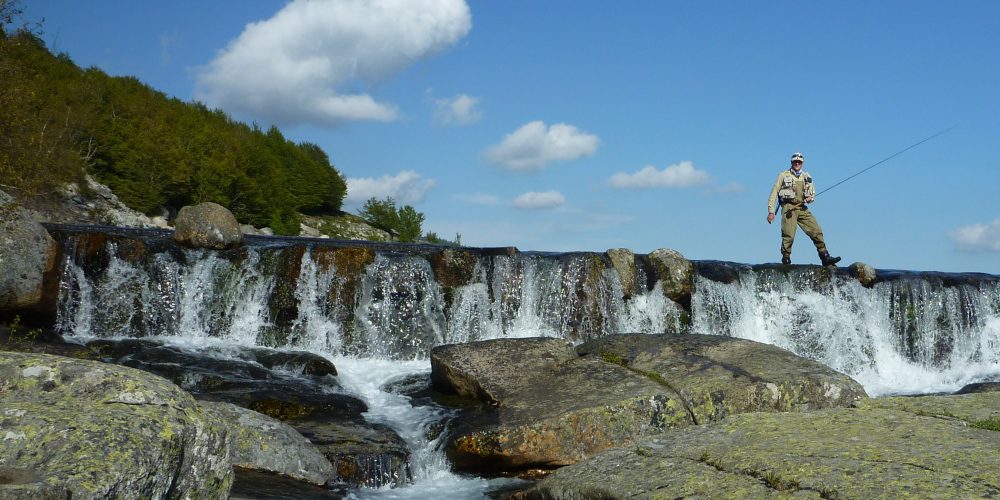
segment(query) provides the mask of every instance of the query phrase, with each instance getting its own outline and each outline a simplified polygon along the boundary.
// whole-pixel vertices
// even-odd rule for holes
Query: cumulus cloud
[[[469,125],[478,122],[482,117],[482,113],[477,107],[479,102],[479,98],[474,97],[462,94],[449,98],[435,100],[435,108],[434,119],[436,123],[443,125],[459,125],[457,126]]]
[[[996,218],[991,224],[973,224],[960,227],[951,232],[950,236],[956,243],[959,247],[968,250],[975,250],[995,252],[1000,252],[1000,218]]]
[[[484,193],[475,193],[473,194],[461,194],[455,195],[455,198],[462,202],[479,205],[497,205],[501,200],[495,195]]]
[[[513,170],[526,171],[539,171],[552,161],[567,161],[594,154],[600,141],[596,135],[583,132],[571,125],[561,123],[548,126],[542,121],[531,121],[505,137],[501,143],[486,150],[485,157],[490,162]]]
[[[436,185],[436,179],[425,179],[415,171],[409,170],[404,170],[393,176],[385,175],[379,178],[347,178],[346,181],[348,190],[345,199],[345,205],[359,206],[372,197],[379,199],[389,197],[394,198],[397,203],[403,205],[419,203],[424,200],[428,191]]]
[[[382,81],[424,57],[445,49],[466,35],[471,30],[471,12],[464,0],[293,0],[270,19],[251,24],[197,74],[197,97],[210,105],[280,124],[306,123],[323,126],[334,126],[352,120],[394,120],[398,114],[395,105],[377,101],[366,93],[351,93],[353,89]]]
[[[519,196],[513,200],[513,205],[518,208],[523,209],[527,209],[544,210],[557,208],[565,204],[565,197],[558,191],[551,190],[543,192],[527,192]]]
[[[622,172],[617,173],[610,178],[608,182],[611,187],[622,189],[646,189],[670,187],[690,187],[703,185],[709,182],[711,178],[707,172],[696,169],[690,161],[683,161],[677,164],[671,165],[661,170],[651,165],[645,167],[635,173],[629,174]]]

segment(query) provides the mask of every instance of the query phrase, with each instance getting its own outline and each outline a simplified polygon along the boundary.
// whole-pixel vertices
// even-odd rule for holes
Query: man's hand
[[[814,199],[813,197],[806,197],[804,201],[806,202],[804,203],[812,203]]]
[[[772,223],[775,217],[775,214],[773,213],[769,213],[767,217],[767,221],[770,225]]]

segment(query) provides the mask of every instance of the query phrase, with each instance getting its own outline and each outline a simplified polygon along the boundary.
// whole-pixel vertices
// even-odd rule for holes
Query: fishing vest
[[[779,176],[777,197],[780,204],[788,204],[786,203],[800,204],[804,203],[805,198],[815,197],[815,188],[811,176],[804,170],[797,176],[787,169]]]

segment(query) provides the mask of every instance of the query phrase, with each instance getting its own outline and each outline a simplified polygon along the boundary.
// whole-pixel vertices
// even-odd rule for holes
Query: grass
[[[622,366],[626,366],[626,363],[623,357],[619,354],[607,351],[602,351],[601,356],[602,360],[606,362]]]
[[[987,419],[974,422],[970,423],[970,427],[994,431],[1000,431],[1000,417],[992,417]]]

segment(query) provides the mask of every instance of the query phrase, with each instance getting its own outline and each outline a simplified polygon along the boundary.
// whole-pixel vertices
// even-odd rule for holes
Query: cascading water
[[[375,251],[355,248],[342,256],[336,244],[313,242],[275,245],[264,239],[231,252],[183,250],[141,233],[120,235],[105,242],[80,244],[81,235],[63,235],[64,257],[57,326],[69,337],[149,337],[194,348],[233,346],[305,350],[330,358],[338,368],[341,387],[368,403],[367,420],[393,427],[410,448],[410,482],[398,488],[357,489],[350,494],[360,497],[424,498],[430,496],[481,496],[497,482],[452,473],[436,438],[427,429],[442,419],[448,411],[435,405],[412,406],[408,397],[387,390],[395,380],[429,374],[428,351],[436,345],[504,337],[552,336],[577,342],[606,334],[684,332],[734,336],[774,344],[822,362],[859,380],[872,395],[953,390],[966,383],[1000,376],[1000,279],[949,285],[922,277],[891,279],[865,289],[853,277],[804,267],[785,272],[772,268],[740,268],[735,280],[728,284],[697,276],[688,326],[681,308],[663,295],[659,284],[636,265],[636,282],[643,284],[626,299],[618,272],[597,254],[537,254],[481,252],[455,276],[445,277],[437,259],[441,249],[391,247]]]
[[[836,275],[820,281],[813,270],[801,269],[786,274],[772,268],[759,271],[744,270],[736,283],[726,284],[698,277],[692,303],[692,332],[733,336],[772,344],[821,362],[858,380],[872,396],[887,394],[911,394],[954,391],[969,383],[1000,376],[1000,281],[986,280],[978,283],[947,285],[928,278],[897,279],[878,283],[869,290],[853,278]]]
[[[103,248],[77,248],[77,238],[66,238],[57,327],[70,338],[149,337],[172,344],[219,353],[219,346],[265,347],[307,350],[330,358],[338,368],[341,386],[368,403],[367,420],[393,427],[409,446],[412,481],[403,488],[359,489],[352,495],[422,498],[432,495],[475,497],[507,480],[486,480],[452,473],[437,438],[427,438],[429,426],[440,422],[447,411],[435,405],[412,406],[407,397],[385,390],[394,379],[429,375],[429,350],[436,345],[503,337],[552,336],[578,340],[619,331],[663,332],[680,325],[679,309],[656,288],[625,303],[617,274],[591,255],[488,255],[476,259],[466,280],[452,287],[441,287],[429,262],[424,256],[393,252],[376,253],[353,285],[334,259],[313,248],[250,246],[229,254],[181,249],[137,251],[129,236],[108,241]]]

